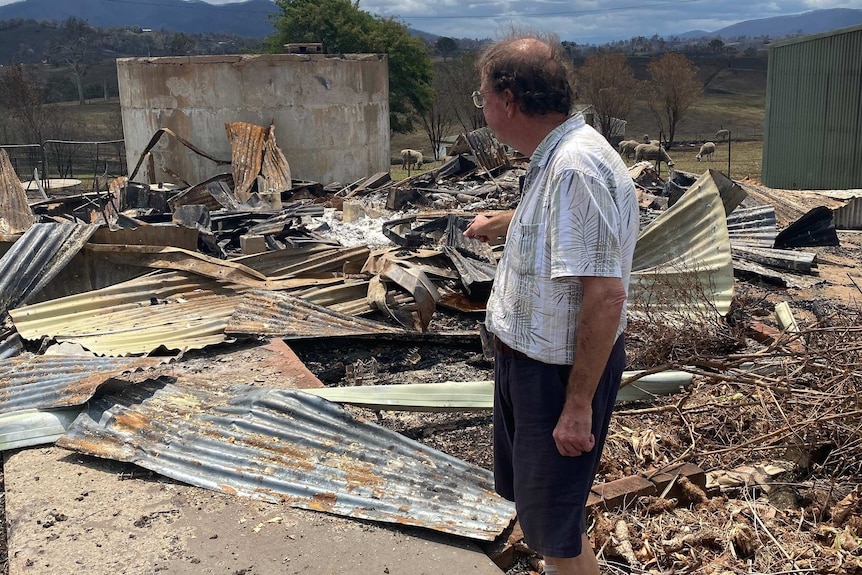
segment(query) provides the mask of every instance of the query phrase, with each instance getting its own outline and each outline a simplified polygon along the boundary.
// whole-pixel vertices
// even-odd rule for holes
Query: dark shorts
[[[592,432],[596,440],[595,449],[578,457],[560,456],[552,436],[565,399],[565,389],[571,367],[546,364],[518,354],[514,355],[497,351],[495,362],[494,441],[494,473],[496,490],[502,497],[515,502],[518,519],[525,536],[525,542],[533,550],[549,557],[575,557],[581,554],[581,534],[586,532],[585,505],[598,467],[626,358],[622,335],[615,344],[593,400],[592,408],[593,414]]]

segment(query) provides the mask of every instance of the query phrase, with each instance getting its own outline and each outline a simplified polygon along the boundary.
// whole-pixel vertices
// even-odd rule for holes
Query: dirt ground
[[[706,353],[668,358],[668,367],[678,367],[692,359],[698,366],[693,383],[684,393],[619,407],[612,422],[607,449],[597,481],[609,481],[678,461],[692,462],[712,474],[746,467],[773,466],[773,489],[762,481],[693,494],[690,498],[666,501],[654,496],[616,511],[594,512],[589,528],[605,572],[694,573],[862,573],[862,450],[859,446],[859,348],[862,246],[862,233],[840,232],[841,246],[809,248],[818,254],[817,274],[805,289],[773,286],[755,278],[737,279],[737,317],[775,327],[774,305],[787,301],[804,335],[796,341],[759,342],[740,331],[711,333],[702,337],[733,339],[734,351],[719,357]],[[261,340],[250,340],[189,352],[181,360],[136,377],[180,377],[227,385],[242,383],[275,388],[315,386],[315,377],[328,386],[482,380],[491,379],[493,367],[479,347],[360,341],[353,340],[292,342],[290,347],[314,377],[298,375]],[[476,465],[491,468],[491,414],[375,412],[351,407],[359,418],[373,421]],[[90,462],[110,475],[148,483],[171,507],[199,505],[188,497],[216,500],[218,505],[236,505],[229,497],[198,490],[165,496],[177,487],[133,466]],[[473,329],[481,315],[438,312],[430,329]],[[33,517],[43,528],[27,549],[33,552],[64,516],[47,509],[33,509]],[[146,528],[165,526],[166,541],[179,532],[173,515],[155,508],[151,514],[135,518]],[[541,566],[524,548],[506,575],[527,575]],[[166,567],[180,561],[192,570],[195,558],[186,544],[176,540],[174,554],[162,558]],[[758,365],[770,363],[770,375],[754,378],[737,370],[744,360]],[[241,539],[222,546],[197,547],[199,553],[240,553]],[[275,514],[257,505],[258,511],[241,528],[267,523]],[[338,520],[339,529],[381,529],[373,524]],[[234,575],[258,573],[245,564],[228,562]],[[313,563],[292,560],[290,572],[310,572]],[[55,453],[58,468],[68,467],[76,456]],[[128,533],[112,543],[124,547],[135,546],[135,538]],[[81,484],[76,504],[85,504],[90,487]],[[317,513],[301,512],[302,521],[323,521]],[[846,361],[843,378],[828,369]],[[43,481],[44,490],[56,489],[52,481]],[[718,375],[731,364],[732,377]],[[855,397],[856,407],[841,401]],[[847,418],[836,417],[849,408]],[[7,574],[9,560],[3,552]]]

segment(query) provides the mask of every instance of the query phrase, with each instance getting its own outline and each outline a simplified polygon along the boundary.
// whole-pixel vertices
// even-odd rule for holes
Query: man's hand
[[[463,235],[469,238],[474,238],[480,241],[486,242],[489,240],[488,229],[490,225],[491,218],[483,214],[477,214],[463,233]]]
[[[575,457],[592,450],[595,446],[595,436],[591,433],[592,423],[592,409],[590,405],[583,407],[570,406],[567,402],[553,432],[553,437],[560,455]]]
[[[464,236],[486,242],[492,239],[498,238],[506,235],[514,213],[515,211],[511,210],[492,214],[477,214],[463,233]]]

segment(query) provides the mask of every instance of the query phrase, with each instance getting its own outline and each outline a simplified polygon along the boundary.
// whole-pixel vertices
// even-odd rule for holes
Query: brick
[[[656,494],[656,487],[654,483],[640,476],[629,476],[617,480],[593,486],[592,491],[598,497],[588,497],[587,506],[601,506],[608,510],[630,505],[639,498]]]
[[[259,235],[252,235],[248,234],[240,236],[240,241],[242,253],[248,255],[265,252],[268,250],[264,237]]]
[[[706,491],[706,474],[704,470],[693,464],[689,463],[682,463],[645,473],[645,477],[655,484],[657,494],[661,495],[670,483],[674,481],[674,485],[664,497],[671,498],[680,498],[680,489],[675,481],[675,477],[685,477],[693,484]]]

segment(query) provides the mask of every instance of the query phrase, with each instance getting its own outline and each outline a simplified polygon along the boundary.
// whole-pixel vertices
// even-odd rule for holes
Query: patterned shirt
[[[524,191],[509,228],[502,258],[499,262],[487,309],[486,323],[489,330],[510,347],[544,363],[567,365],[574,363],[576,333],[583,296],[581,276],[619,277],[628,293],[632,257],[638,233],[639,211],[634,183],[623,161],[602,136],[585,123],[582,114],[576,114],[552,131],[534,151],[524,183]],[[616,333],[621,335],[626,325],[625,306]]]

